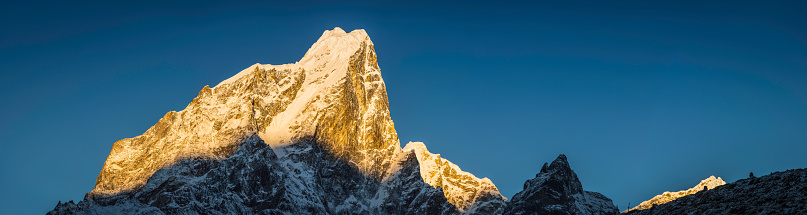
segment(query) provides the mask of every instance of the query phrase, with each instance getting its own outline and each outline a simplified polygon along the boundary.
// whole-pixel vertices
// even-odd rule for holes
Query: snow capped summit
[[[79,202],[59,203],[49,214],[617,214],[618,210],[611,200],[600,193],[585,191],[565,155],[561,154],[551,164],[545,163],[535,178],[525,181],[524,189],[508,201],[489,178],[478,178],[437,154],[432,154],[422,142],[411,142],[402,149],[389,112],[389,102],[372,41],[364,30],[345,31],[337,27],[326,31],[298,62],[280,65],[254,64],[213,87],[204,86],[184,110],[167,112],[156,124],[139,136],[120,140],[114,143],[92,190]],[[757,213],[804,214],[807,169],[798,169],[740,181],[727,185],[721,178],[709,177],[690,189],[677,192],[666,192],[631,209],[630,213],[669,214]]]
[[[322,34],[344,34],[346,33],[343,29],[339,27],[336,27],[332,30],[327,30]]]
[[[90,195],[102,197],[137,191],[145,185],[150,176],[160,169],[167,168],[188,159],[224,159],[230,157],[245,138],[257,135],[282,159],[301,152],[286,149],[298,143],[311,140],[334,157],[350,164],[365,176],[381,182],[396,174],[395,169],[402,150],[389,110],[389,102],[372,41],[364,30],[355,30],[347,33],[339,27],[326,31],[309,49],[299,62],[281,65],[255,64],[212,87],[205,86],[184,110],[168,113],[141,136],[120,140],[114,144]],[[423,147],[417,150],[417,158],[425,174],[420,174],[425,182],[434,187],[441,187],[452,204],[462,210],[485,211],[479,208],[501,208],[506,200],[488,178],[479,179],[438,156],[433,156]]]
[[[309,50],[300,62],[280,65],[256,64],[251,66],[212,88],[204,87],[196,98],[182,111],[168,113],[157,124],[140,136],[119,141],[114,145],[91,194],[112,194],[141,187],[148,177],[158,169],[189,157],[219,158],[229,156],[240,138],[252,134],[257,134],[271,147],[282,147],[304,138],[314,137],[339,157],[356,164],[362,172],[380,180],[390,164],[392,157],[401,150],[389,111],[385,86],[380,74],[373,45],[365,31],[357,29],[347,34],[339,28],[324,32],[322,36]]]
[[[628,210],[622,212],[627,212],[635,210],[642,210],[651,208],[656,205],[661,205],[679,198],[696,193],[705,189],[712,189],[727,184],[720,177],[710,176],[700,182],[692,188],[675,192],[671,192],[667,191],[648,200],[643,202],[635,207]]]
[[[347,33],[339,27],[337,27],[332,30],[326,30],[318,40],[309,49],[301,60],[296,64],[309,69],[312,69],[325,61],[341,61],[346,60],[358,50],[360,46],[372,46],[374,45],[366,32],[362,29],[353,30],[349,33]]]

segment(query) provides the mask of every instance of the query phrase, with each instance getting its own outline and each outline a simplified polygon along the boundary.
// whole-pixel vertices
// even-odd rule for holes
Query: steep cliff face
[[[565,155],[562,154],[549,165],[545,164],[535,178],[528,180],[524,185],[524,189],[516,194],[510,201],[505,210],[505,214],[618,214],[618,209],[610,199],[599,193],[588,191],[584,191],[580,182],[575,172],[571,170]]]
[[[441,158],[440,154],[433,154],[429,152],[425,145],[421,142],[410,142],[404,147],[403,151],[408,152],[414,152],[420,165],[420,173],[424,181],[429,184],[442,189],[448,201],[454,205],[459,209],[468,213],[493,214],[499,214],[507,203],[507,199],[501,195],[499,191],[493,183],[487,178],[479,179],[472,174],[461,170],[458,166],[445,159]]]
[[[168,113],[142,135],[121,140],[115,143],[96,181],[96,186],[87,196],[98,199],[124,194],[141,192],[149,182],[149,178],[160,169],[171,168],[189,159],[218,160],[230,158],[244,139],[258,137],[273,149],[273,153],[282,159],[299,157],[301,152],[294,149],[304,142],[313,144],[348,167],[356,170],[358,175],[380,183],[389,181],[402,170],[399,159],[403,154],[389,111],[389,103],[384,82],[381,76],[373,43],[363,29],[347,33],[338,27],[322,34],[301,60],[293,64],[273,65],[254,64],[214,87],[205,86],[184,110]],[[446,190],[445,197],[461,211],[468,213],[494,212],[502,208],[506,201],[489,179],[479,179],[437,156],[437,159],[422,159],[428,165],[417,165],[419,179],[435,188]],[[310,178],[301,178],[299,183],[308,186],[324,186]],[[430,152],[420,150],[411,159],[419,160]],[[306,165],[319,165],[316,160],[308,160]],[[420,174],[421,169],[425,169],[428,173]]]
[[[692,188],[675,192],[665,192],[659,195],[655,196],[649,200],[643,202],[635,207],[630,209],[622,212],[626,212],[634,210],[641,210],[648,209],[656,205],[661,205],[679,198],[699,192],[705,189],[713,189],[719,186],[725,185],[727,183],[719,177],[710,176],[700,182]]]
[[[188,157],[223,158],[231,155],[238,140],[251,133],[256,133],[272,147],[281,147],[297,141],[302,137],[316,134],[317,141],[337,156],[354,164],[365,174],[378,180],[383,179],[391,163],[389,158],[400,152],[400,145],[389,112],[385,86],[377,63],[373,43],[362,29],[347,33],[338,28],[325,32],[298,63],[281,65],[253,65],[212,88],[204,87],[196,98],[182,111],[168,113],[141,136],[121,140],[115,143],[90,195],[109,195],[142,187],[149,176],[159,169]]]

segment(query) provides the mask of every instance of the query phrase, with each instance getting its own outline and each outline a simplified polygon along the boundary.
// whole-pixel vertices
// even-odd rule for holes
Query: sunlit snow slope
[[[205,86],[184,110],[169,112],[141,136],[116,141],[89,196],[105,196],[138,189],[145,185],[148,178],[158,170],[188,158],[209,158],[222,159],[230,156],[235,151],[238,142],[255,133],[272,148],[282,148],[298,142],[303,138],[312,137],[334,156],[355,165],[366,176],[382,181],[394,172],[389,170],[395,165],[396,159],[402,151],[389,111],[389,103],[384,82],[381,76],[373,43],[364,30],[357,30],[347,33],[339,28],[324,32],[298,63],[279,65],[254,64],[214,87]],[[462,180],[424,178],[427,184],[446,190],[446,196],[460,209],[469,209],[479,192],[454,191],[466,187],[474,187],[501,196],[489,179],[479,179],[451,164],[451,168]],[[432,170],[433,162],[421,162],[420,167],[425,170]],[[277,154],[286,150],[276,150]]]
[[[489,178],[485,178],[479,179],[472,174],[461,170],[458,166],[443,158],[438,154],[433,154],[429,152],[425,145],[421,142],[410,142],[404,147],[404,151],[414,151],[420,166],[420,174],[426,183],[433,186],[441,187],[448,201],[454,205],[459,209],[465,211],[470,211],[485,210],[489,208],[503,208],[506,203],[506,198],[501,195],[499,191]],[[477,201],[480,199],[487,199],[484,201]]]
[[[635,207],[630,209],[622,212],[626,212],[634,210],[641,210],[648,209],[656,205],[661,205],[679,198],[696,193],[705,189],[713,189],[719,186],[725,185],[727,183],[721,179],[723,178],[711,176],[701,181],[699,184],[698,184],[692,188],[675,192],[671,192],[667,191],[648,200],[643,202]]]

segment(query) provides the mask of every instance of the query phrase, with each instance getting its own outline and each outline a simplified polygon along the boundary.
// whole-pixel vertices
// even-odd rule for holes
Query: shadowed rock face
[[[807,214],[807,169],[793,169],[760,177],[744,179],[682,197],[666,203],[654,206],[648,209],[630,211],[629,214]]]
[[[611,200],[601,194],[594,192],[584,191],[580,182],[575,172],[571,170],[565,155],[561,154],[548,167],[546,163],[536,177],[525,182],[523,190],[514,195],[508,204],[505,210],[504,214],[617,214],[618,210]]]
[[[410,142],[402,149],[406,152],[412,151],[416,155],[421,167],[420,172],[424,181],[429,184],[442,189],[448,201],[461,210],[468,213],[489,214],[501,214],[508,200],[501,195],[499,191],[492,182],[487,178],[479,179],[472,174],[461,170],[458,166],[443,158],[438,154],[432,154],[422,142]]]
[[[296,142],[300,138],[317,133],[317,142],[334,152],[337,157],[356,164],[362,173],[380,181],[390,165],[389,158],[400,152],[400,145],[389,113],[387,95],[377,62],[374,47],[364,31],[358,30],[348,34],[336,29],[325,33],[300,62],[286,65],[254,65],[213,88],[205,86],[183,111],[168,113],[141,136],[121,140],[115,143],[90,195],[109,195],[136,189],[144,185],[148,177],[162,167],[173,164],[187,157],[200,157],[218,159],[230,156],[238,139],[255,132],[274,147]]]
[[[280,157],[255,134],[243,140],[231,157],[222,160],[199,158],[186,159],[172,166],[158,170],[140,190],[93,198],[88,197],[76,204],[72,202],[58,204],[56,208],[47,214],[255,214],[458,214],[457,210],[445,198],[440,190],[424,183],[420,177],[418,162],[413,153],[403,153],[396,158],[395,170],[384,183],[365,176],[351,164],[335,157],[312,140],[305,140],[281,149],[284,156]]]
[[[421,142],[402,151],[389,111],[389,103],[372,41],[362,29],[347,33],[340,28],[324,32],[299,62],[281,65],[254,65],[211,88],[206,85],[183,111],[169,112],[142,135],[121,140],[114,144],[92,191],[80,202],[59,203],[50,214],[357,214],[482,214],[554,212],[563,211],[570,213],[608,213],[613,205],[608,199],[597,193],[584,191],[563,155],[525,185],[525,190],[516,195],[513,203],[508,203],[489,179],[476,177],[436,154],[431,154]]]
[[[273,149],[281,159],[299,157],[299,153],[291,149],[312,144],[349,169],[359,177],[378,183],[390,181],[400,168],[398,162],[403,153],[389,112],[389,103],[372,41],[363,29],[348,33],[336,28],[324,33],[299,62],[293,64],[275,65],[255,64],[213,87],[205,86],[184,110],[169,112],[141,136],[116,141],[96,181],[95,187],[88,195],[89,199],[108,199],[141,192],[147,188],[150,179],[161,169],[173,169],[188,160],[223,160],[231,158],[244,139],[258,137]],[[495,187],[488,179],[480,192],[469,192],[474,196],[465,197],[451,196],[464,201],[450,201],[468,209],[467,205],[484,205],[480,211],[500,210],[503,200]],[[476,177],[452,182],[453,187],[481,186]],[[324,186],[312,178],[301,178],[300,186]],[[363,198],[356,197],[342,203],[350,205],[368,205],[355,203]],[[436,189],[442,185],[429,184]],[[321,165],[311,161],[307,165]],[[330,186],[331,181],[321,182]],[[304,195],[296,199],[308,199]]]
[[[262,132],[277,114],[284,111],[290,102],[295,99],[305,77],[305,70],[290,70],[262,69],[254,65],[247,76],[243,77],[242,81],[211,88],[205,86],[187,107],[182,111],[168,113],[141,136],[121,140],[115,143],[99,175],[91,195],[110,195],[138,188],[145,184],[147,178],[160,168],[190,157],[217,159],[228,157],[232,154],[238,141],[247,135]]]

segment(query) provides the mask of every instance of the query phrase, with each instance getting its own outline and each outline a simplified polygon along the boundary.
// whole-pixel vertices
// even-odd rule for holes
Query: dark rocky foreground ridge
[[[708,190],[679,198],[673,201],[644,210],[631,211],[627,214],[807,214],[807,169],[794,169],[781,172],[775,172],[769,175],[744,179]]]
[[[395,170],[387,180],[379,182],[362,174],[355,166],[334,157],[312,140],[300,142],[276,152],[255,135],[246,137],[233,155],[226,159],[187,159],[169,167],[161,169],[151,176],[145,186],[136,191],[106,197],[88,196],[77,204],[73,202],[60,203],[49,214],[503,214],[616,214],[617,210],[611,200],[598,193],[584,191],[576,175],[570,168],[565,156],[561,155],[533,179],[525,183],[525,190],[519,192],[513,200],[504,204],[496,204],[496,198],[481,197],[476,201],[484,205],[471,212],[461,212],[448,202],[441,189],[426,184],[421,177],[418,162],[412,150],[400,156]]]

